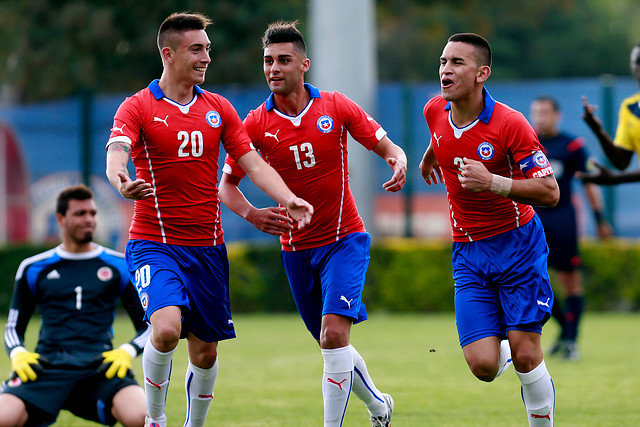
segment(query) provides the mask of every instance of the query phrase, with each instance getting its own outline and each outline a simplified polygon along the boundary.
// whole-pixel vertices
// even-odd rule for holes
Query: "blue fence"
[[[0,121],[12,127],[20,143],[27,166],[30,182],[35,183],[51,175],[68,172],[79,179],[79,171],[83,170],[82,143],[81,98],[73,98],[36,104],[0,107]],[[596,139],[581,119],[582,110],[581,95],[587,95],[591,103],[601,105],[599,115],[610,114],[604,121],[611,123],[611,134],[615,128],[618,107],[623,98],[637,91],[637,84],[632,78],[615,78],[608,89],[601,78],[587,79],[491,82],[487,86],[493,97],[528,115],[529,105],[532,99],[541,94],[551,95],[559,101],[563,115],[562,128],[571,133],[585,137],[591,156],[603,161],[604,157]],[[438,82],[409,84],[383,83],[378,88],[378,108],[374,115],[388,132],[391,139],[406,149],[409,159],[411,190],[414,194],[444,193],[442,186],[428,187],[422,180],[417,167],[428,142],[428,131],[422,115],[422,108],[426,101],[439,92]],[[112,95],[94,95],[91,104],[89,170],[96,180],[105,182],[105,145],[116,109],[127,94]],[[636,202],[640,197],[640,183],[604,188],[607,208],[612,217],[617,235],[625,237],[640,237],[640,218]],[[265,84],[254,87],[207,87],[228,98],[242,117],[265,100],[269,92]],[[249,226],[241,219],[226,210],[223,214],[223,224],[228,241],[249,239],[256,240],[272,239]],[[243,189],[256,205],[268,205],[273,203],[250,184],[243,183]],[[374,186],[379,189],[389,176],[388,166],[381,159],[375,159],[377,181]],[[586,235],[594,235],[594,225],[590,215],[585,217]],[[107,238],[109,244],[122,246],[113,231]],[[634,160],[632,168],[639,167]],[[605,92],[610,89],[610,99]]]

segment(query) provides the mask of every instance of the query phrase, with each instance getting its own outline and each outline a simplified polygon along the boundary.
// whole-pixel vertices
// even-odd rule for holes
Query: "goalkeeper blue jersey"
[[[50,364],[58,366],[83,367],[95,363],[103,352],[112,349],[113,332],[112,327],[116,311],[116,304],[119,297],[132,320],[136,331],[136,336],[130,342],[139,354],[145,345],[150,329],[143,319],[144,314],[135,289],[129,281],[126,265],[122,254],[97,245],[93,251],[82,253],[69,253],[58,247],[26,259],[19,265],[8,320],[5,331],[5,347],[8,353],[17,346],[24,346],[24,336],[27,325],[36,308],[42,317],[36,351]]]

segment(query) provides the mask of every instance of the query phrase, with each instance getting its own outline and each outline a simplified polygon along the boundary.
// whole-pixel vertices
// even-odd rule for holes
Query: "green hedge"
[[[428,312],[453,310],[453,281],[451,277],[451,242],[434,242],[405,239],[375,241],[372,248],[369,269],[363,298],[369,310]],[[587,298],[587,310],[640,310],[640,242],[614,239],[608,242],[584,241],[581,247],[584,266],[584,280]],[[296,311],[281,262],[279,247],[274,245],[260,246],[236,244],[230,244],[228,248],[231,268],[231,288],[232,310],[236,312],[281,312]],[[37,246],[0,248],[0,312],[6,314],[10,301],[15,273],[21,260],[48,248]],[[554,289],[560,292],[560,287],[554,285]]]

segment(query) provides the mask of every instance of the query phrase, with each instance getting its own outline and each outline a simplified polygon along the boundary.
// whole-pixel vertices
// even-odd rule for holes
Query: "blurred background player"
[[[620,106],[616,133],[613,141],[603,128],[601,122],[594,114],[596,107],[589,105],[587,98],[583,96],[584,113],[583,117],[585,121],[597,137],[605,154],[613,166],[622,171],[629,166],[634,153],[640,153],[640,92],[624,99]],[[596,165],[599,171],[579,175],[584,181],[604,185],[609,185],[640,181],[640,168],[628,172],[616,173],[601,165]],[[631,49],[630,58],[630,71],[640,86],[640,43]]]
[[[432,138],[420,164],[421,173],[428,185],[445,183],[449,201],[453,243],[453,275],[455,282],[455,313],[460,343],[469,368],[478,379],[489,382],[498,377],[512,361],[521,384],[521,394],[530,426],[554,425],[555,389],[544,360],[541,345],[542,326],[550,316],[553,295],[547,270],[548,250],[542,225],[531,205],[556,206],[559,196],[559,190],[552,169],[532,128],[522,114],[494,100],[484,86],[491,73],[491,49],[484,37],[470,32],[450,36],[440,58],[439,76],[441,84],[441,95],[428,100],[423,112]]]
[[[189,357],[185,384],[187,399],[186,427],[204,426],[218,371],[217,355],[218,341],[235,337],[229,298],[229,264],[221,226],[217,183],[220,143],[248,174],[252,181],[287,210],[301,228],[309,222],[314,209],[290,191],[279,176],[252,148],[246,132],[234,108],[224,97],[201,89],[210,61],[210,42],[205,30],[212,20],[199,13],[174,13],[164,20],[158,32],[157,43],[163,65],[162,77],[124,101],[116,112],[107,146],[107,178],[123,197],[136,200],[126,253],[129,274],[139,293],[146,319],[151,323],[152,332],[142,357],[147,405],[147,427],[166,427],[165,408],[173,355],[180,339],[186,337]],[[132,181],[126,168],[132,158],[137,178]]]
[[[110,250],[92,242],[96,221],[96,208],[91,190],[83,185],[67,188],[60,193],[57,200],[56,218],[61,234],[62,243],[55,248],[24,260],[19,267],[4,336],[5,347],[10,356],[14,376],[2,384],[0,396],[0,426],[38,426],[53,423],[63,408],[82,418],[106,425],[114,425],[117,421],[126,426],[143,426],[145,414],[145,400],[143,390],[136,382],[130,370],[132,359],[142,352],[150,332],[148,325],[143,320],[144,313],[134,287],[129,281],[127,269],[123,254]],[[131,319],[138,334],[133,339],[116,349],[112,348],[112,329],[118,296]],[[35,352],[28,351],[24,345],[25,330],[36,307],[41,315],[40,333]]]
[[[228,156],[220,186],[221,200],[233,211],[255,225],[258,229],[280,236],[283,262],[300,315],[311,334],[319,342],[324,360],[323,384],[324,426],[342,426],[351,390],[367,405],[373,426],[389,426],[394,403],[390,395],[379,392],[369,376],[365,362],[350,343],[351,325],[367,319],[365,304],[361,300],[370,254],[370,238],[359,215],[348,182],[347,132],[365,147],[386,160],[393,172],[392,178],[382,186],[387,191],[400,191],[406,180],[406,156],[402,149],[390,141],[383,128],[350,99],[338,92],[324,92],[304,82],[304,76],[310,66],[303,37],[296,27],[296,22],[275,22],[268,27],[263,37],[265,77],[272,93],[260,107],[250,112],[244,123],[254,145],[294,191],[313,204],[315,211],[313,221],[303,230],[291,225],[290,219],[278,208],[257,209],[248,202],[237,186],[245,173]]]
[[[581,263],[578,248],[578,231],[576,211],[572,185],[577,172],[586,172],[588,156],[584,140],[560,131],[558,126],[561,120],[561,113],[556,100],[548,96],[540,96],[531,103],[530,110],[532,123],[553,169],[560,191],[560,200],[554,208],[534,207],[543,225],[549,250],[548,265],[556,270],[557,276],[563,288],[565,298],[564,303],[556,292],[551,314],[559,321],[561,329],[560,335],[550,352],[572,360],[579,359],[579,354],[576,342],[578,334],[580,321],[584,305],[584,291],[582,282]],[[594,213],[599,238],[609,238],[612,233],[611,225],[605,220],[601,191],[595,184],[584,183],[585,195]]]

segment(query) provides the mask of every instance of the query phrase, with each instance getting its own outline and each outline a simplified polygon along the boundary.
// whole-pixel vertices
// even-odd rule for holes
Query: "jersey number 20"
[[[179,131],[178,134],[178,140],[182,142],[178,150],[178,157],[189,157],[190,155],[194,157],[200,157],[203,153],[203,134],[199,131],[194,131],[190,134],[185,131]],[[190,142],[191,148],[190,153],[188,147]]]

